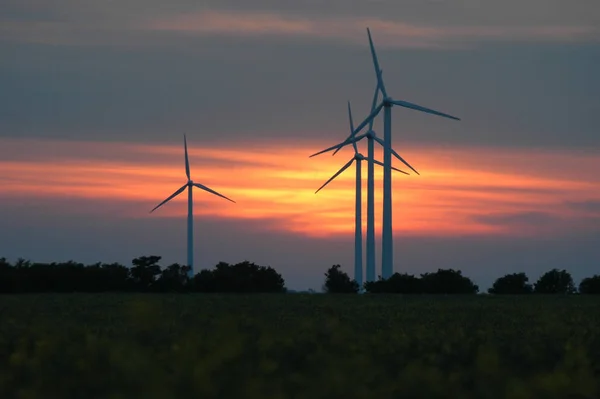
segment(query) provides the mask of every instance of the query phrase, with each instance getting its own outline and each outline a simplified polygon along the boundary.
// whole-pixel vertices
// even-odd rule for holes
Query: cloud
[[[492,211],[486,214],[473,215],[473,220],[490,226],[497,226],[501,232],[512,236],[522,237],[526,236],[535,237],[554,237],[567,235],[574,231],[585,232],[589,232],[597,230],[598,220],[600,217],[600,212],[586,212],[589,206],[580,206],[576,206],[578,212],[569,212],[573,209],[568,207],[555,206],[548,211],[541,211],[533,210],[514,212],[496,212]],[[584,201],[578,204],[584,204],[593,203],[596,201]]]
[[[317,39],[337,39],[356,44],[365,44],[365,27],[369,27],[376,34],[377,44],[386,47],[424,47],[441,48],[445,45],[461,45],[467,42],[495,40],[506,41],[548,41],[555,42],[600,41],[600,31],[592,26],[438,26],[413,24],[395,20],[364,17],[311,18],[291,17],[275,13],[250,13],[214,11],[205,11],[195,14],[188,14],[156,20],[148,24],[149,29],[204,34],[310,37]]]
[[[436,149],[418,147],[404,149],[420,163],[421,176],[394,176],[395,229],[398,233],[425,236],[518,234],[527,233],[523,227],[538,229],[542,222],[554,232],[564,225],[561,220],[579,221],[582,216],[563,204],[567,201],[593,201],[597,192],[598,175],[583,175],[577,180],[570,178],[572,169],[566,169],[563,176],[553,174],[552,167],[556,160],[548,154],[468,148]],[[244,143],[216,143],[199,147],[194,140],[188,140],[192,178],[235,200],[238,204],[231,204],[217,197],[196,190],[196,214],[200,217],[216,217],[229,220],[269,220],[270,228],[306,236],[321,237],[351,234],[354,227],[354,175],[351,168],[315,196],[314,191],[335,173],[350,156],[347,149],[335,157],[325,155],[308,160],[306,156],[321,145],[306,141],[248,145]],[[78,200],[82,203],[101,200],[106,209],[121,209],[120,214],[131,218],[147,217],[146,212],[172,193],[185,182],[182,145],[137,145],[130,143],[98,143],[21,140],[3,140],[0,182],[5,188],[0,196],[0,202],[15,203],[30,195],[57,201],[61,199]],[[186,211],[184,196],[180,196],[153,216],[159,218],[182,217]],[[583,165],[599,168],[600,158],[562,154],[562,160],[576,170]],[[381,170],[376,170],[376,208],[379,216],[381,208]],[[559,219],[545,221],[537,212],[541,205]],[[531,164],[533,159],[537,167],[520,174],[523,164]],[[377,215],[375,224],[378,230],[381,220]],[[70,212],[70,206],[60,212]]]
[[[0,70],[0,135],[73,138],[161,140],[168,132],[203,131],[207,141],[222,136],[232,140],[252,134],[280,138],[284,133],[313,136],[346,132],[344,103],[350,99],[359,116],[369,106],[374,76],[363,22],[371,24],[390,95],[462,117],[461,123],[394,108],[394,130],[401,119],[404,140],[424,142],[537,147],[599,147],[597,131],[600,103],[594,99],[599,77],[594,68],[599,62],[598,34],[585,33],[600,26],[581,3],[575,7],[554,0],[551,8],[539,6],[541,2],[528,0],[516,7],[514,2],[481,6],[451,1],[434,4],[384,2],[380,4],[342,7],[307,2],[298,3],[265,1],[243,3],[239,1],[199,4],[181,0],[170,6],[155,2],[124,1],[117,7],[104,2],[93,3],[59,0],[50,2],[33,1],[13,2],[14,11],[0,12],[4,16],[0,28]],[[467,51],[423,51],[416,47],[452,49],[477,46]],[[399,50],[388,45],[414,47]],[[548,112],[560,105],[561,112]]]
[[[600,185],[597,192],[599,199],[595,199],[584,201],[566,201],[565,204],[566,206],[574,211],[587,217],[600,218]]]
[[[369,26],[374,33],[377,45],[381,47],[449,49],[463,48],[486,42],[540,42],[563,43],[600,42],[600,32],[596,23],[584,21],[577,23],[570,21],[566,24],[558,18],[551,18],[534,23],[530,21],[517,21],[504,18],[493,22],[481,15],[465,22],[455,15],[442,21],[427,17],[429,11],[414,12],[406,17],[398,18],[399,12],[383,13],[377,9],[315,14],[315,9],[296,10],[282,6],[257,6],[253,9],[240,4],[220,9],[209,5],[192,7],[184,2],[179,2],[177,6],[165,10],[157,5],[140,7],[135,1],[116,9],[96,4],[89,9],[70,2],[64,2],[53,7],[37,3],[29,8],[21,9],[14,4],[0,21],[0,33],[3,41],[10,41],[73,45],[89,44],[121,46],[125,45],[148,46],[166,44],[167,36],[159,37],[156,33],[176,33],[186,35],[270,38],[281,40],[299,39],[324,40],[366,46],[365,28]]]
[[[527,212],[497,213],[492,213],[483,215],[479,215],[475,217],[478,220],[488,224],[508,226],[516,226],[520,227],[527,226],[532,226],[544,228],[552,225],[563,219],[549,213],[536,211],[529,211]]]

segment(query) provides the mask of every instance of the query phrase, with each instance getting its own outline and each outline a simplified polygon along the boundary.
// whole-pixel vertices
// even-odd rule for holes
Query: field
[[[40,295],[0,296],[0,398],[9,398],[367,398],[600,398],[600,298],[580,296],[530,297],[428,297],[325,295],[238,295],[50,294]]]

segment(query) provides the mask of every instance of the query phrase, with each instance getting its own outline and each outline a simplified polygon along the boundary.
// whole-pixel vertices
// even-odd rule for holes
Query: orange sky
[[[422,176],[394,174],[394,230],[418,235],[505,234],[536,232],[539,226],[522,226],[516,232],[514,225],[487,223],[480,218],[541,211],[564,219],[584,218],[592,211],[568,206],[568,202],[600,201],[600,157],[587,153],[513,150],[513,149],[405,147],[394,147]],[[300,143],[292,147],[288,142],[265,145],[261,143],[202,146],[192,136],[188,140],[192,179],[236,200],[234,204],[199,190],[195,191],[195,215],[199,218],[208,214],[222,217],[278,220],[275,228],[316,236],[354,232],[354,165],[315,196],[314,191],[351,158],[351,146],[333,157],[327,154],[309,159],[308,155],[335,143],[329,141]],[[68,198],[80,201],[101,200],[107,204],[123,206],[125,216],[161,218],[186,215],[186,198],[183,194],[151,215],[147,212],[185,183],[182,142],[169,145],[138,145],[134,144],[2,139],[0,150],[0,202],[15,201],[24,196]],[[376,167],[376,228],[380,230],[382,168]],[[363,167],[363,217],[366,217],[366,162]],[[395,166],[408,171],[397,162]]]

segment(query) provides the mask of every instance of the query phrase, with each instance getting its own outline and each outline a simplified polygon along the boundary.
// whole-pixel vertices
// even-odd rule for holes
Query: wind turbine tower
[[[150,211],[150,214],[163,205],[183,192],[187,187],[188,191],[188,204],[187,227],[187,264],[190,268],[188,274],[191,279],[194,275],[194,261],[193,238],[193,186],[235,203],[233,200],[199,183],[192,181],[190,177],[190,170],[188,156],[186,137],[184,133],[184,141],[185,163],[186,174],[188,181],[170,196]]]
[[[367,132],[357,136],[353,128],[350,134],[342,143],[328,148],[310,156],[311,157],[330,151],[334,150],[333,155],[345,146],[351,144],[354,146],[362,139],[367,138],[368,142],[368,154],[367,158],[368,166],[367,193],[367,225],[366,260],[366,281],[371,282],[376,280],[375,226],[374,205],[374,161],[374,143],[376,142],[383,146],[385,145],[383,140],[377,136],[373,129],[374,117],[369,120],[369,128]],[[418,175],[420,173],[406,161],[393,149],[390,149],[393,155]],[[379,91],[379,86],[377,84],[374,95],[371,110],[372,113],[376,107]]]
[[[368,167],[367,190],[367,241],[366,245],[367,251],[367,262],[366,275],[367,281],[376,281],[375,237],[374,194],[374,163],[370,160],[374,159],[374,142],[376,141],[384,148],[385,144],[381,138],[377,137],[376,133],[373,129],[374,118],[369,121],[369,127],[367,132],[358,136],[354,135],[354,131],[352,131],[349,137],[334,151],[333,156],[345,145],[359,141],[366,137],[368,144]],[[391,151],[394,156],[418,175],[420,173],[407,162],[392,148]],[[372,102],[371,113],[376,107],[379,91],[379,85],[377,84]]]
[[[460,120],[459,118],[412,103],[401,100],[395,100],[389,96],[384,84],[380,67],[369,28],[367,28],[369,43],[379,89],[382,93],[383,97],[382,101],[362,123],[357,127],[353,134],[360,132],[370,121],[378,115],[382,108],[384,109],[384,157],[383,161],[384,167],[383,190],[383,209],[382,232],[382,276],[385,280],[393,275],[393,250],[392,207],[392,192],[391,185],[392,181],[391,168],[391,156],[392,152],[391,147],[392,142],[391,133],[391,109],[395,105],[455,120]]]
[[[383,163],[371,158],[364,157],[358,150],[356,143],[356,140],[351,142],[354,148],[354,156],[335,174],[314,193],[317,193],[344,171],[356,160],[355,216],[355,252],[354,279],[358,283],[360,291],[362,290],[363,282],[362,251],[362,186],[361,163],[364,159],[384,167]],[[351,135],[354,130],[350,104],[348,103],[348,109]],[[397,171],[408,175],[408,173],[396,168],[391,168]]]

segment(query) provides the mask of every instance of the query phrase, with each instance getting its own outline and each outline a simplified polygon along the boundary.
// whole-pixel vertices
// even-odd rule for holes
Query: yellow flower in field
[[[277,362],[278,361],[276,361],[272,359],[261,359],[260,363],[259,364],[259,370],[264,373],[268,374],[272,373],[277,370],[279,366]]]
[[[499,357],[497,351],[492,348],[488,346],[479,346],[477,353],[475,368],[476,367],[477,371],[483,374],[493,374],[498,373],[499,369]]]
[[[10,355],[9,362],[10,366],[17,366],[17,367],[25,365],[27,362],[27,358],[24,352],[16,351]]]

